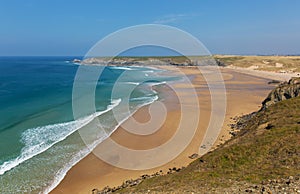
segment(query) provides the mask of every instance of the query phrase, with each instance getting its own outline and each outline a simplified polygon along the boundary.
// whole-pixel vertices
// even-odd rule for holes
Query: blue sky
[[[88,0],[84,1],[66,0],[0,0],[0,56],[14,55],[18,56],[25,55],[33,56],[38,55],[83,55],[98,41],[110,33],[125,27],[141,24],[149,24],[154,23],[170,25],[186,31],[198,38],[213,54],[300,54],[300,1],[296,0],[198,0],[183,1],[175,0],[153,0],[149,1],[135,0]]]

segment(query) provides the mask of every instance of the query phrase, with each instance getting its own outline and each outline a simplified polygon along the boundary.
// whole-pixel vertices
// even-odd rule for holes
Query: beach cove
[[[202,139],[210,117],[210,93],[204,80],[197,67],[183,67],[179,69],[191,77],[192,82],[196,90],[199,97],[198,101],[201,108],[201,114],[198,127],[195,135],[193,139],[186,149],[177,157],[163,166],[148,170],[135,171],[122,169],[112,166],[101,160],[92,153],[73,166],[62,181],[51,193],[91,193],[93,189],[100,189],[106,186],[117,186],[122,184],[125,180],[134,179],[144,174],[152,174],[161,171],[166,174],[169,169],[175,167],[180,168],[187,165],[193,160],[188,157],[198,152]],[[215,145],[216,146],[222,143],[230,138],[230,128],[228,125],[233,122],[231,118],[256,111],[261,105],[262,101],[274,86],[268,84],[270,77],[267,79],[262,76],[259,76],[238,72],[233,69],[225,68],[221,68],[221,70],[226,88],[227,96],[227,110],[222,130]],[[175,95],[170,88],[164,86],[160,86],[154,89],[162,92],[164,104],[168,107],[168,115],[164,124],[157,133],[147,136],[140,137],[131,134],[119,127],[111,136],[112,139],[121,144],[129,147],[133,149],[148,149],[159,145],[167,141],[175,132],[178,118],[180,118],[180,112],[177,95],[184,95],[188,100],[188,87],[179,83],[173,83],[181,92]],[[137,111],[133,116],[137,120],[143,122],[149,120],[148,105]],[[193,104],[191,104],[191,115],[193,108]],[[272,78],[277,78],[275,73]],[[106,143],[104,142],[97,146]]]

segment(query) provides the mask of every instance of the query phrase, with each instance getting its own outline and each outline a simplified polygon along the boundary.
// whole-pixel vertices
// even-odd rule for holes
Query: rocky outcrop
[[[196,153],[193,154],[189,156],[187,156],[191,159],[195,159],[199,157],[200,156]]]
[[[292,98],[300,96],[300,78],[298,77],[296,77],[291,79],[287,82],[284,82],[277,87],[273,90],[272,90],[268,96],[262,103],[262,109],[265,109],[271,105],[276,103],[280,101],[286,100]]]
[[[115,187],[111,187],[107,186],[100,190],[96,189],[96,188],[92,190],[92,194],[105,194],[117,192],[121,190],[129,187],[133,187],[139,184],[143,181],[147,179],[148,179],[169,174],[177,173],[178,172],[185,168],[185,167],[180,168],[174,167],[173,168],[169,168],[169,169],[166,174],[161,170],[160,171],[150,175],[149,174],[145,174],[136,179],[132,179],[124,181],[122,185]]]

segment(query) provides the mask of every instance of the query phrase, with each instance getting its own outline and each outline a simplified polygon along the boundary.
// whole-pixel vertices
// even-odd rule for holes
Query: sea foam
[[[83,158],[89,154],[93,149],[108,137],[116,130],[117,130],[119,126],[120,126],[127,120],[140,108],[147,105],[151,104],[159,99],[157,95],[155,95],[151,98],[147,97],[145,97],[149,100],[144,103],[136,107],[136,110],[119,122],[117,126],[115,126],[113,130],[105,137],[96,140],[96,141],[89,145],[84,149],[80,151],[57,173],[51,185],[45,189],[42,193],[45,194],[50,192],[55,188],[56,188],[66,175],[69,170],[75,165]],[[144,98],[136,98],[140,100]]]
[[[0,175],[2,175],[6,172],[17,166],[23,162],[47,150],[57,143],[64,140],[70,135],[79,129],[91,122],[95,118],[111,110],[115,107],[119,105],[122,99],[112,100],[112,104],[108,106],[106,110],[97,112],[83,118],[73,121],[55,124],[37,127],[28,129],[22,133],[22,137],[21,140],[23,144],[24,142],[24,147],[22,148],[21,153],[17,158],[4,162],[0,167]]]

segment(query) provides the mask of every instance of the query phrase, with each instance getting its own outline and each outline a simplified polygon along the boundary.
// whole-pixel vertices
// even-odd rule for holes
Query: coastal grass
[[[300,72],[300,56],[252,56],[218,55],[212,56],[126,56],[104,57],[96,57],[96,59],[107,61],[112,59],[117,61],[136,62],[154,61],[157,60],[163,62],[177,64],[193,64],[193,61],[198,61],[205,60],[213,58],[220,62],[219,65],[222,64],[222,66],[231,66],[236,67],[253,69],[257,70],[270,71],[284,73],[289,73]]]
[[[287,72],[300,72],[300,56],[239,56],[219,55],[215,55],[214,58],[222,62],[228,66],[230,65],[238,67],[246,68],[250,68],[260,70],[268,71]]]
[[[192,60],[198,60],[214,58],[211,56],[205,56],[207,55],[199,56],[185,56],[181,55],[183,56],[124,56],[106,57],[95,57],[96,59],[103,60],[109,60],[113,59],[116,60],[120,60],[130,62],[140,62],[152,60],[159,60],[165,62],[171,62],[176,64],[180,64],[188,62],[189,63],[191,63]]]
[[[245,123],[245,127],[233,138],[212,152],[210,152],[193,162],[188,166],[179,172],[174,173],[147,179],[135,187],[131,187],[118,191],[121,193],[143,193],[149,190],[152,192],[176,192],[199,191],[205,187],[209,190],[217,188],[226,188],[237,182],[240,183],[246,182],[252,184],[258,184],[265,180],[274,179],[285,178],[289,176],[300,176],[300,97],[295,98],[280,102],[271,106],[265,110],[259,112]]]

